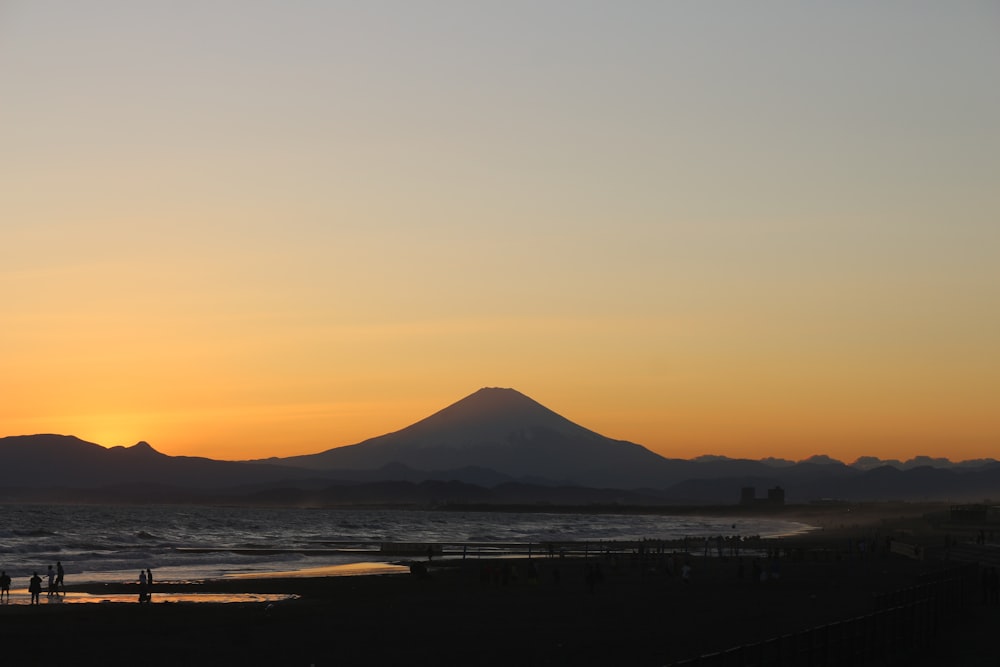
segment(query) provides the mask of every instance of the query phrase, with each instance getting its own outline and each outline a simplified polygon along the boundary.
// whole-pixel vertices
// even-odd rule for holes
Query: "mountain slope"
[[[353,445],[331,449],[317,454],[266,460],[272,463],[321,470],[346,469],[353,470],[379,468],[393,462],[423,470],[466,468],[488,468],[516,478],[532,477],[591,486],[616,486],[622,488],[664,485],[668,471],[668,460],[637,444],[608,438],[576,424],[513,389],[483,388],[448,407],[404,429]]]

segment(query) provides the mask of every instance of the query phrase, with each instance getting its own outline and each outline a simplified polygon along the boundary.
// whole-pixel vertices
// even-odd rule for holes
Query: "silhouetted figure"
[[[2,602],[5,593],[8,603],[9,601],[9,592],[11,581],[11,577],[3,570],[0,574],[0,602]]]
[[[48,567],[47,577],[48,585],[47,596],[52,597],[55,592],[55,580],[56,574],[51,564]]]
[[[31,604],[35,605],[40,603],[40,595],[42,587],[42,580],[36,571],[30,579],[28,588],[31,598]]]
[[[139,603],[147,602],[149,597],[148,588],[148,582],[147,575],[145,570],[140,570],[139,577]]]
[[[57,561],[56,568],[56,588],[57,592],[62,591],[64,592],[64,569],[61,563],[61,561]]]
[[[148,590],[147,595],[147,602],[150,602],[152,593],[153,585],[153,575],[150,568],[146,568]]]

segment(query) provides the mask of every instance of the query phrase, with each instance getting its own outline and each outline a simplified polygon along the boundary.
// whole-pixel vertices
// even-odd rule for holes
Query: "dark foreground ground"
[[[763,582],[753,577],[752,557],[744,557],[742,578],[738,559],[691,556],[692,581],[684,584],[678,573],[684,557],[677,557],[675,574],[667,574],[664,559],[647,560],[644,567],[635,558],[533,559],[538,577],[532,578],[527,560],[505,561],[473,560],[429,569],[428,576],[396,575],[203,582],[200,591],[297,593],[301,598],[274,603],[199,604],[195,603],[106,603],[0,607],[0,637],[13,664],[190,665],[651,665],[661,665],[871,612],[875,594],[911,586],[920,576],[946,566],[938,561],[918,561],[880,551],[863,556],[845,549],[844,533],[831,530],[808,541],[809,550],[780,560],[780,578]],[[1000,637],[1000,609],[971,602],[928,648],[896,664],[1000,665],[1000,651],[992,637]],[[588,582],[587,574],[599,561],[604,580]]]

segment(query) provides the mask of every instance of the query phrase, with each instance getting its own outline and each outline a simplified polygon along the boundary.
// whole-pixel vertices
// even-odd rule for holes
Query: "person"
[[[147,602],[151,602],[151,598],[153,583],[153,576],[150,568],[146,568],[147,578],[147,584],[148,588],[147,597]]]
[[[64,569],[61,563],[61,561],[57,561],[56,568],[56,586],[57,592],[61,591],[65,592],[64,587]]]
[[[2,602],[4,594],[6,594],[7,600],[9,603],[9,593],[11,581],[11,577],[3,570],[0,574],[0,602]]]
[[[52,597],[55,591],[55,580],[56,574],[51,564],[48,567],[47,577],[48,585],[47,596]]]
[[[31,605],[40,604],[40,596],[42,581],[36,570],[29,581],[29,592],[31,596]]]
[[[147,602],[148,598],[147,577],[145,570],[140,570],[139,577],[139,603]]]

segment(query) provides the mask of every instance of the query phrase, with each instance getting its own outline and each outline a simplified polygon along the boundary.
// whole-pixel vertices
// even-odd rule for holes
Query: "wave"
[[[17,537],[53,537],[58,535],[58,533],[51,531],[42,529],[22,530],[15,529],[11,531],[12,536]]]
[[[456,545],[464,543],[538,543],[548,541],[592,541],[652,538],[661,539],[732,534],[736,522],[741,534],[776,534],[800,528],[792,522],[739,519],[634,515],[570,515],[550,513],[457,513],[404,510],[263,510],[239,508],[150,506],[132,507],[52,506],[41,512],[30,506],[3,506],[6,526],[23,526],[0,533],[0,567],[16,577],[60,560],[75,579],[134,578],[139,568],[167,568],[178,576],[222,576],[229,572],[268,571],[281,566],[313,565],[370,560],[372,555],[343,555],[332,552],[347,544],[368,545],[380,542],[412,542]]]

